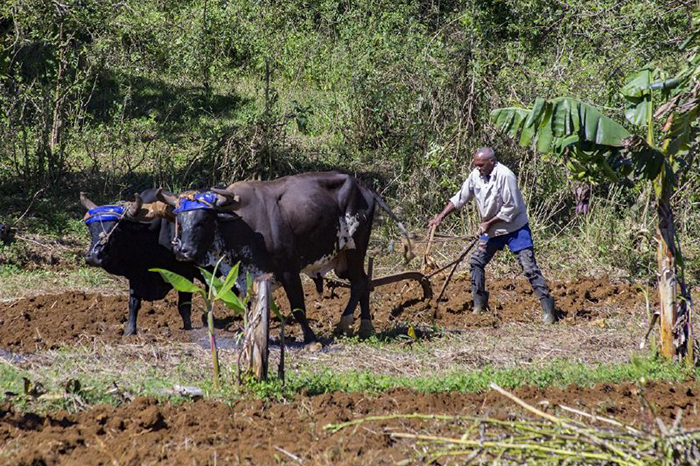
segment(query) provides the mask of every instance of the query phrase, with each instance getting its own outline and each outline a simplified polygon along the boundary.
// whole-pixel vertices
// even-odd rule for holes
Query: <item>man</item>
[[[486,310],[488,302],[488,294],[485,290],[485,276],[484,269],[496,252],[507,246],[516,257],[535,294],[540,300],[543,311],[543,322],[550,324],[556,321],[553,299],[550,295],[548,287],[539,268],[536,263],[532,238],[525,206],[514,174],[505,166],[497,161],[493,149],[486,147],[477,149],[473,159],[475,167],[456,195],[451,198],[441,213],[435,216],[428,225],[437,227],[448,214],[462,207],[474,197],[481,216],[481,222],[478,232],[480,236],[478,246],[470,258],[472,289],[474,304],[474,313],[478,314]]]

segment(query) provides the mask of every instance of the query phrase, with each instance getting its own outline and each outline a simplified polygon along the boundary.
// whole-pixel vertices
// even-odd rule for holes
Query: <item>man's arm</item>
[[[428,225],[432,227],[437,227],[442,222],[445,217],[454,211],[462,208],[467,202],[473,198],[473,184],[472,184],[471,175],[463,184],[460,189],[448,202],[443,209],[442,212],[429,221]]]
[[[431,227],[437,227],[443,220],[446,216],[453,212],[456,208],[454,204],[450,200],[448,202],[442,211],[432,219],[429,221],[428,225]]]

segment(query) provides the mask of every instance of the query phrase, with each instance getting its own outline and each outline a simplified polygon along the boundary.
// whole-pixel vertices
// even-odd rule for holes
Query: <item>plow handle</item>
[[[444,270],[452,264],[452,268],[446,279],[436,300],[436,303],[438,303],[442,297],[456,269],[476,243],[479,239],[478,234],[456,260],[439,270],[440,271],[435,272],[428,277],[429,278],[435,275],[435,274]]]

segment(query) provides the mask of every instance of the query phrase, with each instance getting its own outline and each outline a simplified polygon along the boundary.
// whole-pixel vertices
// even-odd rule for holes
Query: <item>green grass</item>
[[[488,389],[489,384],[493,382],[505,388],[511,389],[523,386],[536,386],[542,388],[550,386],[564,387],[573,384],[583,386],[589,386],[598,383],[642,382],[652,380],[680,381],[698,376],[698,372],[690,371],[679,365],[666,362],[654,357],[635,358],[630,362],[622,364],[600,365],[594,367],[562,360],[558,360],[540,368],[495,369],[489,366],[473,371],[465,372],[452,372],[433,376],[411,377],[380,374],[373,374],[367,371],[349,371],[340,373],[330,370],[319,372],[306,371],[290,375],[285,386],[277,379],[252,386],[252,394],[264,397],[288,397],[301,392],[311,395],[315,395],[334,391],[379,393],[396,388],[404,388],[427,393],[452,392],[480,392]]]
[[[258,398],[282,401],[300,394],[311,396],[337,391],[376,394],[400,387],[426,393],[455,392],[483,392],[493,382],[507,389],[514,389],[521,386],[536,386],[542,388],[550,386],[565,387],[569,385],[590,386],[594,384],[630,382],[642,384],[653,380],[680,381],[697,378],[698,370],[687,370],[683,366],[666,362],[654,356],[636,358],[627,363],[619,364],[591,366],[559,360],[540,368],[495,369],[489,366],[473,371],[451,372],[429,376],[413,377],[379,374],[363,371],[351,371],[339,372],[328,369],[317,372],[306,370],[288,374],[284,385],[274,376],[267,382],[247,384],[243,389],[235,384],[235,366],[228,365],[228,370],[222,371],[223,387],[217,391],[213,389],[209,373],[201,368],[195,371],[180,363],[175,371],[153,365],[139,368],[132,374],[127,366],[123,367],[124,377],[120,376],[121,371],[84,371],[76,361],[74,351],[64,351],[57,354],[51,366],[44,370],[26,370],[0,361],[0,385],[4,391],[18,394],[10,399],[23,408],[38,411],[49,411],[57,409],[74,409],[98,403],[120,404],[126,397],[151,396],[178,402],[182,399],[178,396],[169,396],[163,392],[175,385],[195,385],[201,388],[207,397],[223,400]],[[37,399],[24,393],[24,377],[34,384],[40,383],[48,394],[55,395]],[[80,381],[81,391],[68,395],[66,385],[72,379]],[[271,367],[269,372],[274,373],[276,368]]]
[[[0,266],[0,296],[4,298],[15,298],[24,296],[30,292],[54,293],[64,288],[76,288],[99,287],[101,292],[107,292],[117,283],[112,276],[101,269],[92,267],[82,267],[74,269],[60,270],[39,269],[35,270],[23,270],[15,265]]]

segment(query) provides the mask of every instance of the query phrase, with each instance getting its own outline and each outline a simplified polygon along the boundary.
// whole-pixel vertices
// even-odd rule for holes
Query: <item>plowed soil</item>
[[[128,313],[128,295],[112,296],[81,292],[65,292],[60,294],[35,296],[0,305],[0,349],[16,352],[30,352],[46,349],[54,349],[62,345],[90,344],[95,339],[108,343],[138,341],[145,342],[191,341],[190,332],[183,331],[180,317],[177,311],[177,297],[173,291],[164,301],[143,303],[138,320],[139,335],[135,337],[122,337]],[[471,294],[468,280],[461,278],[453,281],[442,301],[424,300],[421,287],[415,282],[401,282],[379,287],[372,293],[373,322],[377,332],[387,332],[402,325],[437,325],[447,329],[466,329],[480,327],[496,328],[507,322],[539,322],[541,310],[529,284],[522,278],[489,282],[491,311],[479,316],[472,314]],[[612,283],[606,278],[596,279],[584,278],[574,282],[551,282],[552,293],[562,314],[564,325],[572,325],[609,315],[614,312],[632,312],[643,307],[644,297],[632,284]],[[349,288],[325,286],[322,297],[318,295],[312,283],[305,287],[307,311],[313,329],[321,337],[330,338],[348,299]],[[242,322],[220,309],[216,326],[224,333],[238,331]],[[274,293],[285,315],[290,315],[289,305],[281,289]],[[302,340],[299,325],[292,325],[287,328],[292,337]],[[199,311],[193,311],[193,326],[202,326]],[[202,309],[202,302],[195,297],[195,308]],[[433,284],[437,293],[442,283],[438,282]],[[355,315],[359,321],[359,308]]]
[[[301,395],[288,404],[241,401],[231,405],[209,400],[175,405],[141,397],[120,407],[98,406],[88,411],[75,414],[61,412],[48,415],[24,414],[7,404],[0,406],[0,462],[13,465],[60,464],[78,465],[203,464],[320,464],[393,464],[412,455],[412,446],[406,441],[389,438],[391,432],[423,432],[460,437],[467,429],[458,422],[403,420],[374,421],[332,433],[323,426],[371,415],[416,413],[475,415],[503,419],[529,416],[498,393],[470,394],[423,394],[402,390],[395,390],[378,396],[337,393],[308,397]],[[515,394],[529,403],[551,413],[557,413],[559,404],[623,421],[641,429],[656,430],[655,416],[670,426],[678,411],[682,411],[682,425],[687,428],[700,426],[700,416],[697,411],[697,386],[692,383],[651,383],[641,387],[628,384],[543,389],[523,388],[515,390]]]
[[[138,320],[139,336],[122,337],[128,314],[128,295],[112,296],[82,292],[66,292],[53,295],[41,295],[0,304],[0,349],[16,352],[29,352],[57,348],[63,345],[91,344],[95,339],[106,343],[191,341],[190,332],[183,331],[180,317],[177,311],[177,297],[173,291],[164,301],[143,303]],[[424,300],[421,287],[415,282],[401,282],[379,287],[372,293],[373,322],[377,332],[387,332],[407,324],[430,326],[434,324],[447,329],[467,329],[481,327],[497,328],[506,322],[539,322],[541,309],[529,285],[523,278],[489,282],[491,312],[473,316],[469,281],[463,277],[453,281],[442,301]],[[632,284],[612,283],[606,278],[584,278],[574,282],[551,282],[552,293],[561,312],[564,325],[572,325],[618,313],[627,313],[640,310],[644,305],[644,297]],[[305,287],[307,311],[313,330],[321,337],[330,338],[348,299],[349,288],[325,286],[322,297],[318,295],[312,283]],[[237,331],[243,322],[220,309],[216,326],[224,333]],[[274,293],[285,315],[290,315],[289,305],[281,289]],[[287,327],[292,338],[302,339],[298,324]],[[193,325],[202,327],[201,312],[194,310]],[[202,302],[195,297],[195,308],[202,309]],[[443,283],[437,282],[432,285],[437,293]],[[359,321],[359,308],[355,314]]]

